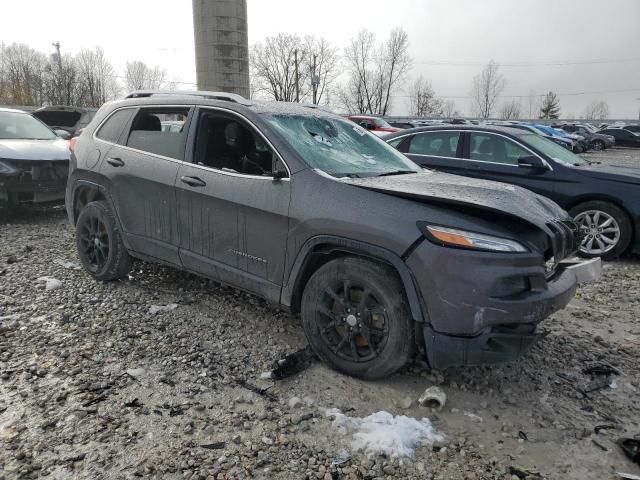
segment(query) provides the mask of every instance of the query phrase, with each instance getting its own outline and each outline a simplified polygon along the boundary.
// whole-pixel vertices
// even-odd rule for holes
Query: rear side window
[[[412,154],[446,157],[451,157],[455,158],[460,138],[460,132],[453,132],[440,131],[436,132],[422,133],[414,136],[411,140],[407,153]]]
[[[470,159],[474,160],[512,165],[518,165],[518,159],[532,154],[507,138],[491,134],[479,133],[472,132],[470,135]]]
[[[175,109],[141,109],[132,122],[126,145],[132,148],[153,154],[181,160],[184,158],[184,144],[186,136],[185,124],[189,111],[186,107]]]
[[[96,135],[98,139],[113,143],[117,143],[125,127],[130,120],[134,112],[134,109],[130,108],[119,110],[112,114],[100,128]]]

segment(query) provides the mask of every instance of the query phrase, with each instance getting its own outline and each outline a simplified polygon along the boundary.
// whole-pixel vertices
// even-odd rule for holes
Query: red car
[[[358,115],[352,115],[347,117],[347,118],[355,123],[377,135],[381,135],[400,131],[403,129],[393,127],[387,122],[383,119],[379,117],[372,116]]]

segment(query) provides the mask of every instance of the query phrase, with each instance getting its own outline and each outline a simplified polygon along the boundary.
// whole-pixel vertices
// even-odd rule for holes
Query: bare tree
[[[603,120],[608,118],[609,114],[609,107],[608,103],[602,100],[594,101],[589,104],[584,111],[583,116],[586,120]]]
[[[442,112],[442,116],[445,118],[452,118],[460,115],[459,111],[456,108],[455,101],[450,99],[450,100],[445,101],[443,104]]]
[[[498,99],[504,89],[506,83],[503,77],[499,72],[499,65],[493,61],[490,61],[481,72],[473,78],[473,84],[471,93],[473,110],[474,114],[483,119],[489,119],[494,110]]]
[[[24,44],[14,44],[3,46],[0,52],[0,83],[2,87],[0,100],[4,103],[18,105],[38,105],[43,103],[46,99],[45,91],[47,60],[46,56]]]
[[[345,49],[345,61],[349,79],[339,93],[340,99],[347,110],[354,112],[386,115],[390,109],[392,93],[401,83],[411,65],[412,61],[408,53],[409,42],[406,32],[399,28],[395,28],[386,43],[376,47],[374,34],[367,30],[361,30]]]
[[[161,89],[165,86],[166,80],[166,71],[157,66],[152,68],[148,66],[142,61],[136,60],[137,61],[127,62],[125,73],[125,85],[128,91],[141,90],[156,90]]]
[[[409,91],[409,108],[411,114],[420,117],[437,116],[441,116],[443,108],[442,101],[434,95],[435,93],[430,83],[421,75],[412,84]]]
[[[105,56],[102,48],[97,47],[92,50],[85,49],[80,51],[76,58],[79,76],[80,88],[79,96],[81,105],[92,107],[99,107],[106,102],[115,98],[120,92],[120,88],[116,80],[116,75],[113,66]]]
[[[274,37],[268,37],[263,41],[252,46],[250,53],[250,62],[256,93],[261,92],[277,101],[291,102],[296,100],[297,92],[302,100],[308,93],[307,79],[310,73],[308,69],[301,66],[307,64],[307,55],[302,47],[302,41],[298,35],[287,34],[281,33]],[[299,89],[296,93],[296,85]]]
[[[516,100],[511,100],[503,104],[499,114],[500,118],[504,120],[513,120],[517,119],[521,117],[521,103]]]
[[[309,90],[311,98],[312,104],[321,104],[328,90],[334,82],[339,74],[338,67],[339,58],[337,53],[337,49],[330,44],[326,39],[309,36],[305,38],[303,48],[305,63],[303,68],[308,71]]]

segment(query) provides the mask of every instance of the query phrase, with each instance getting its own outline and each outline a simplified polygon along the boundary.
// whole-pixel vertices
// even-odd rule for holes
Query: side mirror
[[[58,129],[54,130],[54,132],[58,137],[65,140],[69,140],[71,139],[71,135],[68,131],[61,129]]]
[[[278,180],[289,177],[288,176],[287,170],[280,168],[273,171],[273,179],[277,181]]]
[[[521,167],[537,169],[546,170],[547,166],[542,159],[536,156],[532,155],[530,156],[526,156],[518,158],[518,166]]]

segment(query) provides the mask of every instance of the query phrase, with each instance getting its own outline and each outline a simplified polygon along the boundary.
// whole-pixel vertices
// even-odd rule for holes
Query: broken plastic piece
[[[283,379],[294,375],[308,368],[313,362],[314,358],[315,358],[310,346],[306,346],[306,347],[293,353],[287,355],[282,359],[274,362],[274,368],[272,372],[273,378],[278,379]]]
[[[435,408],[439,410],[443,408],[446,402],[447,397],[443,390],[436,386],[433,386],[426,389],[423,394],[419,397],[418,402],[421,406],[431,408]]]
[[[640,465],[640,440],[631,438],[620,438],[617,442],[627,457],[634,462]]]

